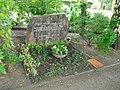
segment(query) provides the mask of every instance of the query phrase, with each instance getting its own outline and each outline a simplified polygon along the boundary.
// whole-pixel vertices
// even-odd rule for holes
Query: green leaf
[[[5,64],[0,64],[0,73],[4,74],[8,74],[6,72]]]
[[[0,51],[0,63],[2,63],[2,59],[4,58],[3,53],[4,52]]]

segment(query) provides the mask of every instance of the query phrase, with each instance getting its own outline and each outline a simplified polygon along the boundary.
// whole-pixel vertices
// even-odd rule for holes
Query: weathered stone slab
[[[37,43],[42,42],[49,42],[55,40],[60,40],[65,38],[68,32],[69,28],[69,27],[66,16],[63,14],[49,14],[41,16],[36,16],[32,17],[29,24],[27,29],[28,29],[27,35],[26,39],[27,43],[33,42]]]

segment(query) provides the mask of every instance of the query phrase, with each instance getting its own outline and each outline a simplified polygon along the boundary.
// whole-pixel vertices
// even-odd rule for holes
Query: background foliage
[[[13,45],[11,35],[12,35],[11,28],[12,27],[11,20],[11,12],[13,9],[12,5],[13,7],[13,0],[8,0],[10,1],[6,0],[1,0],[0,3],[0,37],[2,38],[0,38],[3,43],[2,44],[4,48],[11,47]]]
[[[75,32],[79,33],[82,37],[88,44],[90,47],[93,44],[97,44],[99,49],[101,49],[107,54],[109,52],[111,45],[115,42],[116,38],[116,32],[111,29],[110,26],[110,19],[106,16],[105,16],[101,13],[96,13],[92,15],[87,11],[90,7],[91,3],[89,3],[84,0],[80,2],[79,2],[72,7],[72,11],[70,20],[71,28],[70,32]]]
[[[63,10],[61,9],[62,5],[62,1],[60,0],[14,0],[17,7],[17,11],[19,19],[18,17],[18,21],[22,19],[25,19],[26,22],[28,22],[31,16],[36,15],[42,15],[46,14],[59,13]]]

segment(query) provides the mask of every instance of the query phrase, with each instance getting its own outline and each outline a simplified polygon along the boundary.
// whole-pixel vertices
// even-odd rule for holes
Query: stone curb
[[[46,85],[44,84],[49,84],[59,81],[64,81],[68,79],[72,78],[85,74],[90,74],[94,72],[99,72],[97,71],[105,70],[111,67],[113,67],[119,65],[120,65],[120,63],[115,63],[117,64],[113,64],[106,66],[96,69],[92,69],[88,71],[83,71],[85,72],[78,73],[74,75],[70,75],[65,77],[60,78],[56,78],[50,81],[45,81],[40,83],[34,84],[24,87],[16,89],[13,90],[23,90],[21,89],[27,90],[27,88],[34,87],[38,87]]]

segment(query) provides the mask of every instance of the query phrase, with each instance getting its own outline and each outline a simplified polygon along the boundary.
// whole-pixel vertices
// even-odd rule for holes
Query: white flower
[[[55,49],[53,48],[57,48],[57,46],[55,44],[52,48]]]

